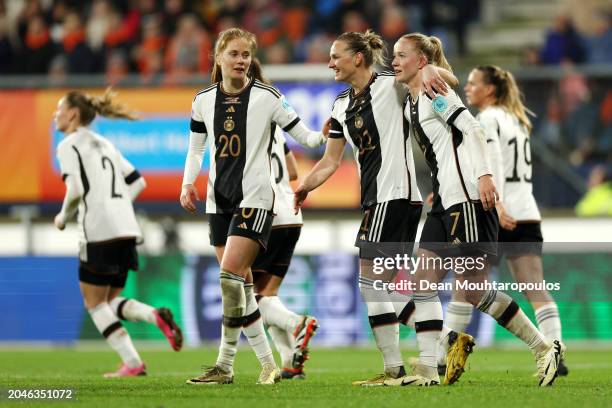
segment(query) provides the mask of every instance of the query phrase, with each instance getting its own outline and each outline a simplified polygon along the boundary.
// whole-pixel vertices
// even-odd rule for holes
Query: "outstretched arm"
[[[346,141],[344,138],[330,138],[327,143],[325,152],[323,156],[311,170],[298,188],[295,193],[294,204],[294,208],[296,213],[306,198],[309,192],[315,189],[326,181],[330,177],[332,176],[337,169],[341,161]]]
[[[323,132],[310,130],[304,123],[300,120],[287,131],[292,137],[294,139],[301,144],[306,147],[313,148],[325,143],[326,138]]]

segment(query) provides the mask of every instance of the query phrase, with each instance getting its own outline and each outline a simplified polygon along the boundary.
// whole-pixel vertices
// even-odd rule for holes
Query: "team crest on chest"
[[[364,122],[362,117],[358,114],[355,117],[355,126],[357,129],[361,129],[363,126]]]
[[[227,118],[224,122],[223,126],[225,131],[229,132],[233,130],[235,126],[235,123],[232,118]]]

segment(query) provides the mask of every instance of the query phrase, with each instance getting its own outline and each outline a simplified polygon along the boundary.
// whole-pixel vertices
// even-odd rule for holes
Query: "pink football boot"
[[[112,372],[104,374],[105,379],[106,378],[131,377],[140,376],[147,376],[146,369],[144,362],[140,366],[133,368],[128,367],[126,364],[122,364],[116,372]]]
[[[182,347],[183,340],[183,336],[181,330],[174,320],[172,314],[170,310],[166,308],[159,308],[155,310],[156,319],[156,323],[159,328],[167,339],[171,346],[175,351],[179,351]]]

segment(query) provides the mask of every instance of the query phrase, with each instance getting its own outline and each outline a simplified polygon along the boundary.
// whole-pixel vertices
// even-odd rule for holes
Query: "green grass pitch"
[[[118,359],[112,351],[86,351],[66,349],[44,350],[24,350],[0,349],[0,406],[86,406],[112,408],[117,407],[184,407],[207,406],[242,408],[252,406],[321,408],[326,407],[374,406],[391,407],[504,407],[598,407],[611,406],[612,368],[612,350],[570,351],[566,359],[571,373],[567,378],[558,378],[553,387],[539,388],[534,377],[535,364],[528,350],[476,350],[468,362],[468,370],[456,385],[427,388],[393,387],[361,388],[352,386],[351,381],[365,378],[380,372],[382,364],[377,351],[370,349],[315,349],[307,366],[307,380],[284,381],[274,386],[254,385],[260,370],[252,351],[242,348],[237,357],[235,384],[222,386],[192,386],[184,384],[186,379],[200,372],[201,365],[214,362],[216,349],[186,350],[179,353],[168,351],[146,351],[140,352],[147,365],[149,376],[124,379],[103,379],[100,374],[116,368]],[[57,401],[11,401],[7,399],[7,388],[58,389],[70,388],[75,390],[76,401],[65,403]],[[414,355],[415,351],[404,351],[404,358]]]

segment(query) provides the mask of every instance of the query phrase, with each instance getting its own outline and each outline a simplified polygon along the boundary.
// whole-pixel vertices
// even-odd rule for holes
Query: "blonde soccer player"
[[[328,67],[334,71],[334,80],[348,84],[349,88],[338,95],[334,102],[329,138],[324,155],[304,179],[295,194],[296,210],[300,206],[310,192],[326,181],[338,168],[346,143],[351,146],[358,166],[360,181],[362,220],[354,243],[359,249],[360,266],[359,289],[368,311],[368,320],[383,361],[383,373],[367,379],[353,382],[356,386],[382,386],[387,379],[401,378],[406,374],[399,344],[399,324],[408,324],[414,312],[414,302],[405,296],[375,288],[376,281],[389,282],[394,281],[396,270],[391,270],[379,275],[373,269],[374,259],[382,256],[411,255],[422,208],[422,199],[417,185],[411,141],[408,131],[408,123],[402,116],[408,88],[396,81],[393,71],[375,71],[375,65],[385,66],[384,52],[385,46],[381,36],[368,29],[365,33],[345,32],[332,43]],[[424,65],[423,85],[443,91],[447,86],[441,75],[445,75],[448,81],[456,81],[453,75],[442,68]],[[458,337],[471,339],[471,336],[457,335],[442,343],[442,347],[450,348]],[[416,326],[417,332],[423,328]]]
[[[114,93],[109,90],[101,97],[93,97],[78,91],[69,92],[59,100],[54,120],[56,129],[65,135],[57,148],[57,156],[66,191],[61,210],[54,220],[55,226],[61,231],[78,210],[79,250],[79,282],[85,305],[97,329],[105,338],[110,347],[119,354],[122,363],[116,372],[107,373],[104,377],[125,377],[146,375],[146,368],[120,320],[141,321],[157,325],[176,351],[181,350],[183,337],[180,329],[173,319],[171,311],[165,307],[157,309],[133,299],[127,299],[120,296],[130,270],[136,271],[138,267],[138,257],[136,246],[142,235],[135,216],[132,202],[146,186],[145,180],[132,164],[128,162],[109,140],[91,130],[89,126],[97,115],[113,118],[135,119],[134,115],[123,105],[113,101]]]
[[[484,130],[494,172],[494,176],[500,199],[495,203],[499,221],[499,242],[497,262],[505,255],[510,271],[517,282],[534,283],[543,282],[541,216],[533,193],[530,136],[532,125],[528,115],[530,111],[524,106],[520,92],[512,73],[497,66],[487,65],[474,68],[470,73],[464,89],[468,103],[479,110],[478,119]],[[525,291],[525,295],[533,307],[538,327],[549,340],[562,340],[561,323],[557,305],[550,293],[546,289]],[[455,330],[465,330],[470,321],[473,309],[471,303],[452,301],[447,308],[447,325]],[[564,376],[569,373],[562,359],[557,370],[558,375]]]
[[[494,181],[483,130],[477,120],[471,115],[455,92],[450,89],[447,95],[427,96],[422,87],[422,67],[430,63],[451,69],[444,55],[441,41],[436,37],[414,33],[404,35],[395,43],[393,65],[397,81],[407,85],[410,90],[405,109],[405,116],[430,168],[433,191],[433,206],[426,219],[420,239],[419,256],[428,259],[444,258],[457,259],[473,259],[464,279],[481,285],[465,293],[466,301],[488,314],[530,348],[537,362],[539,385],[544,386],[553,384],[564,347],[558,340],[550,341],[533,325],[514,300],[501,291],[484,286],[490,267],[487,256],[496,254],[498,222],[495,206],[498,194]],[[439,383],[437,368],[438,344],[443,328],[442,308],[436,289],[420,289],[414,292],[415,306],[415,326],[428,327],[417,334],[419,361],[414,372],[400,379],[386,381],[387,385],[406,385],[425,386]],[[437,283],[446,275],[446,270],[436,267],[435,261],[432,267],[419,267],[416,272],[416,280]],[[456,361],[446,361],[452,367]]]
[[[220,266],[220,280],[223,314],[222,336],[217,361],[200,375],[188,380],[187,384],[231,384],[234,378],[233,365],[240,333],[244,332],[262,367],[257,384],[274,384],[280,380],[281,374],[274,360],[265,332],[253,288],[252,264],[261,249],[267,250],[273,220],[274,188],[270,162],[270,149],[273,123],[305,146],[316,147],[325,142],[324,134],[308,129],[282,94],[264,80],[261,67],[254,57],[258,45],[254,34],[239,28],[230,28],[220,33],[215,44],[212,84],[196,94],[192,104],[189,148],[186,161],[180,203],[188,211],[195,214],[199,197],[195,183],[201,168],[205,146],[209,146],[211,159],[209,172],[206,205],[210,228],[210,243],[214,247]],[[300,329],[306,331],[313,326],[306,325]]]

